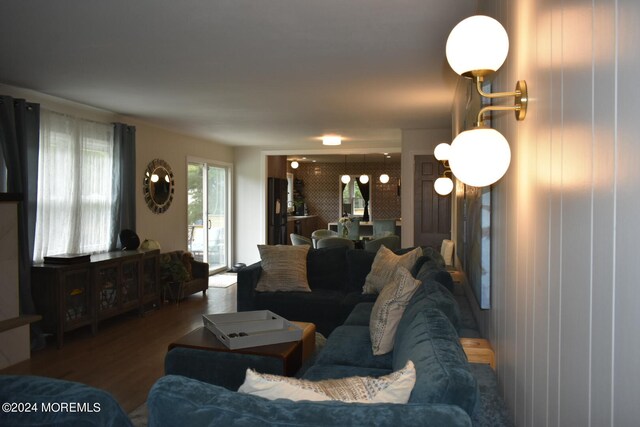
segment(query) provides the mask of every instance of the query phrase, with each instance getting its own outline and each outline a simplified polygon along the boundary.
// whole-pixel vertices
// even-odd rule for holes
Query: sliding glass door
[[[196,260],[207,262],[211,273],[223,270],[228,268],[230,249],[230,212],[229,205],[230,183],[230,166],[209,162],[189,159],[188,164],[188,250],[193,253]]]

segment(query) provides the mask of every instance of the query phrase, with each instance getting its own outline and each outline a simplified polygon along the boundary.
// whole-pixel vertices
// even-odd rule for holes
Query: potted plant
[[[178,300],[180,295],[179,289],[184,283],[190,279],[189,274],[182,260],[173,258],[167,255],[163,257],[160,264],[161,276],[165,284],[165,290],[168,289],[172,298]]]

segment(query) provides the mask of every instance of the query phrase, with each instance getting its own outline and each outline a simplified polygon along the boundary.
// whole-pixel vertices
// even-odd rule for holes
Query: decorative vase
[[[342,231],[342,236],[345,238],[347,238],[349,233],[349,231],[346,224],[343,224]]]

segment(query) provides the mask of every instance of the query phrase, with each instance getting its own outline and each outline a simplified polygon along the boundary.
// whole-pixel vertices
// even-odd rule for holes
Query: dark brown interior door
[[[415,165],[414,178],[414,246],[431,246],[439,251],[443,239],[451,239],[451,195],[441,196],[436,193],[434,187],[435,180],[440,177],[444,169],[441,163],[432,155],[414,156]]]

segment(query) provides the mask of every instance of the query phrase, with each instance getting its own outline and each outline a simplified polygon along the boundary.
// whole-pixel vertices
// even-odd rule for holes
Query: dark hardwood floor
[[[150,388],[164,373],[163,363],[168,344],[202,324],[201,314],[231,312],[236,311],[236,284],[226,288],[209,288],[206,297],[199,293],[182,300],[179,305],[169,303],[140,317],[134,312],[101,322],[97,334],[92,336],[88,327],[65,334],[64,348],[57,350],[52,336],[48,341],[48,345],[45,349],[33,352],[31,359],[1,370],[0,374],[36,375],[76,381],[109,391],[118,401],[127,413],[145,402]]]

